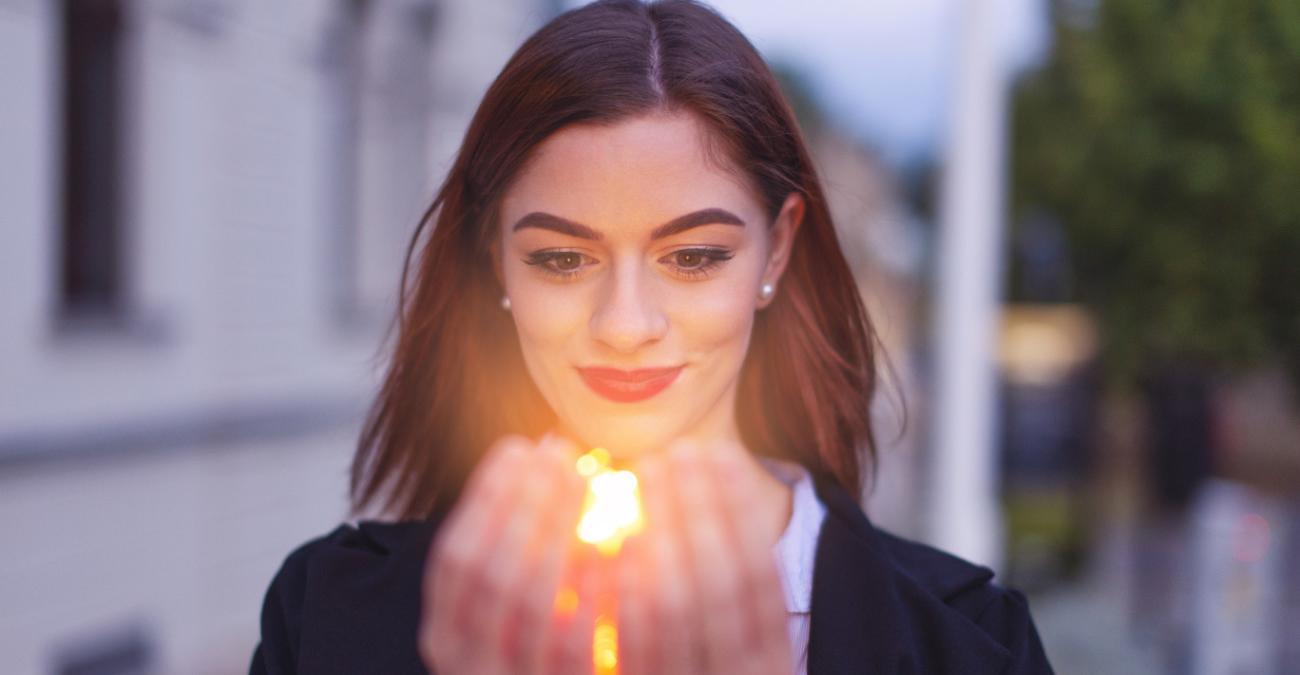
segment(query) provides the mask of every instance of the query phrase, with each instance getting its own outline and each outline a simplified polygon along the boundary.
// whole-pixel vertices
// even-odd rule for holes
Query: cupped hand
[[[793,670],[783,591],[773,547],[789,516],[789,493],[773,486],[772,479],[747,451],[731,442],[705,448],[681,442],[664,455],[645,458],[637,468],[647,515],[644,531],[628,541],[619,559],[619,661],[623,675],[655,673],[753,675],[787,675]]]
[[[550,435],[537,444],[516,435],[499,440],[485,455],[472,474],[460,499],[438,530],[425,571],[422,615],[418,638],[420,655],[429,669],[441,675],[482,675],[551,673],[580,674],[591,671],[591,629],[594,619],[584,605],[569,613],[556,611],[557,592],[574,550],[574,531],[586,485],[573,469],[574,447]]]

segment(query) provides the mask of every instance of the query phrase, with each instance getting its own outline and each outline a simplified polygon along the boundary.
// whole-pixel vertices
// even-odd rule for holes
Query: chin
[[[615,420],[599,421],[588,419],[570,427],[581,436],[583,442],[589,446],[606,448],[616,460],[628,461],[663,450],[684,431],[675,421],[667,420],[661,415],[644,415]]]

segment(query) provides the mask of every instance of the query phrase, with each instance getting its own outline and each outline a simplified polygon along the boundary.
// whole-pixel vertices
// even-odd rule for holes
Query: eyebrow
[[[723,224],[744,227],[745,223],[741,218],[722,208],[706,208],[677,217],[655,228],[649,236],[653,240],[664,238],[701,226],[713,224]],[[542,212],[532,212],[519,219],[513,227],[512,231],[530,228],[546,229],[574,237],[595,240],[603,240],[603,235],[590,227],[555,215]]]

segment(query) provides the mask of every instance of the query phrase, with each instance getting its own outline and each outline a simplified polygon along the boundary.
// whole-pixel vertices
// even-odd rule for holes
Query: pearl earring
[[[511,302],[508,296],[503,295],[501,299],[500,304],[503,310],[507,311],[511,310],[512,306]]]
[[[761,286],[760,293],[760,298],[765,301],[770,299],[774,295],[775,291],[774,285],[770,282],[766,282]]]

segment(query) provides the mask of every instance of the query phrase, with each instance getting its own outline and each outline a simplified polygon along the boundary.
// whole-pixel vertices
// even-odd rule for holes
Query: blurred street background
[[[843,242],[888,352],[876,408],[882,453],[863,503],[879,525],[993,566],[1005,581],[1026,591],[1051,661],[1060,674],[1282,675],[1300,672],[1300,3],[1295,0],[716,0],[777,70],[817,157]],[[487,85],[524,37],[573,2],[547,0],[0,0],[0,603],[0,672],[21,675],[246,673],[265,587],[289,550],[346,519],[346,471],[363,415],[378,382],[405,247]]]

